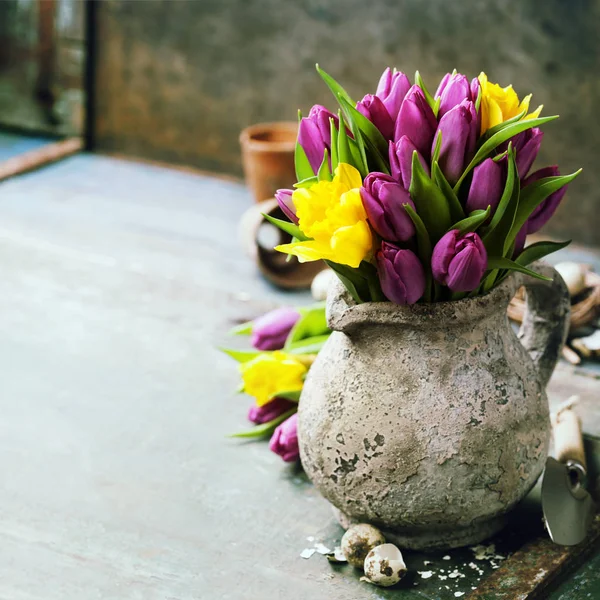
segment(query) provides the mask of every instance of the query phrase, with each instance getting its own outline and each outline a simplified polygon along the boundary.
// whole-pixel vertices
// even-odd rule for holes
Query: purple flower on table
[[[479,285],[483,275],[487,268],[487,253],[482,241],[478,234],[473,232],[462,235],[456,229],[448,232],[440,239],[434,248],[432,256],[432,272],[435,280],[456,292],[469,292],[475,290]]]
[[[262,424],[273,420],[294,407],[298,404],[284,398],[275,397],[274,399],[261,406],[254,405],[250,407],[248,414],[248,419],[255,424]]]
[[[527,234],[535,233],[545,225],[555,212],[567,191],[567,186],[565,185],[545,199],[533,212],[526,223],[527,229]],[[549,177],[560,176],[559,168],[555,165],[542,168],[529,175],[522,183],[522,188],[526,188],[529,185],[543,178]]]
[[[378,87],[375,95],[382,100],[392,120],[395,122],[401,107],[403,100],[411,86],[408,78],[404,73],[387,68],[383,73],[379,81]]]
[[[408,92],[403,102],[396,120],[394,135],[394,141],[398,141],[405,135],[409,138],[416,148],[425,159],[429,160],[431,153],[431,146],[436,129],[438,125],[437,120],[431,108],[428,103],[422,90],[418,85],[413,85]]]
[[[475,167],[471,184],[465,206],[468,213],[477,210],[486,210],[489,204],[491,208],[491,214],[493,215],[499,203],[503,193],[506,181],[507,173],[507,159],[504,158],[498,161],[488,158]]]
[[[411,250],[403,249],[384,241],[376,255],[377,269],[382,291],[391,302],[402,305],[415,303],[424,295],[426,281],[424,269],[418,258]]]
[[[440,120],[435,138],[433,142],[431,152],[435,146],[437,136],[441,132],[442,140],[439,158],[439,164],[442,171],[451,185],[455,184],[463,173],[464,169],[473,156],[477,138],[477,113],[473,102],[465,100],[445,114]]]
[[[402,136],[397,142],[390,141],[389,150],[389,158],[391,170],[391,175],[402,184],[405,189],[409,190],[412,177],[412,160],[413,152],[417,151],[418,157],[424,169],[429,176],[430,170],[429,166],[410,139],[406,136]]]
[[[391,139],[394,133],[394,121],[390,115],[383,101],[377,95],[367,94],[362,100],[357,103],[356,109],[364,116],[372,122],[387,140]]]
[[[411,219],[404,209],[404,204],[409,204],[414,210],[415,206],[408,192],[392,177],[383,173],[373,172],[367,175],[360,191],[362,202],[372,228],[384,239],[390,241],[408,241],[415,233],[415,228]]]
[[[296,412],[276,428],[270,440],[269,445],[270,450],[278,455],[286,462],[295,462],[299,457],[299,451],[297,429],[297,420],[298,416]]]
[[[295,309],[288,307],[281,307],[270,312],[260,317],[253,322],[252,329],[251,340],[252,346],[258,350],[263,351],[278,350],[284,347],[287,337],[294,326],[301,316]]]
[[[472,97],[471,86],[466,76],[459,73],[445,75],[436,91],[435,98],[440,98],[440,104],[438,114],[438,120],[450,110],[465,100],[475,102],[475,98]]]
[[[294,203],[292,198],[293,190],[289,189],[280,189],[275,192],[275,197],[277,201],[280,208],[288,219],[294,224],[298,224],[298,218],[296,215],[296,211]]]
[[[298,136],[298,142],[305,152],[312,169],[316,174],[323,160],[325,149],[331,151],[331,141],[330,118],[333,118],[336,126],[339,127],[339,119],[324,107],[320,105],[315,105],[310,109],[308,117],[302,118],[300,122]]]

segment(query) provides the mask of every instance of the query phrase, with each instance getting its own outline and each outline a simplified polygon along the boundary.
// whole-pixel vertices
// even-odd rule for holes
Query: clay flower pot
[[[272,198],[278,189],[291,188],[296,181],[294,161],[294,153],[298,127],[297,122],[276,122],[256,124],[242,130],[240,137],[243,165],[246,181],[258,203],[263,201]]]
[[[328,322],[334,331],[309,372],[300,401],[298,426],[301,461],[309,477],[325,498],[331,502],[343,527],[353,522],[368,522],[381,528],[388,539],[403,548],[426,549],[455,547],[479,542],[503,528],[507,514],[532,488],[544,468],[550,435],[549,411],[545,389],[567,335],[570,297],[563,281],[553,268],[537,262],[532,268],[554,279],[549,283],[514,274],[485,296],[452,302],[403,306],[386,303],[355,304],[337,280],[328,297]],[[528,290],[528,307],[518,339],[508,322],[507,305],[521,284]]]

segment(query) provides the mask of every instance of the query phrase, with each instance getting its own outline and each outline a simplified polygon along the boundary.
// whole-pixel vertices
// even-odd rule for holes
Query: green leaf
[[[327,148],[325,148],[324,153],[324,157],[322,162],[319,168],[317,176],[319,181],[332,181],[333,177],[329,165],[329,154]]]
[[[376,149],[367,138],[365,141],[369,151],[367,157],[369,169],[371,171],[375,171],[382,172],[389,175],[390,173],[389,166],[389,162],[381,156],[380,152]]]
[[[487,130],[484,134],[478,141],[478,147],[479,147],[494,135],[500,131],[513,124],[520,121],[527,113],[527,108],[524,111],[513,117]]]
[[[338,114],[340,126],[338,136],[338,162],[354,165],[351,152],[345,124],[341,110],[339,110]]]
[[[340,97],[339,101],[351,125],[354,122],[360,131],[383,156],[387,155],[388,151],[388,143],[379,130],[374,124],[355,108],[353,104],[348,103],[344,98]],[[355,128],[351,128],[356,138]]]
[[[300,317],[290,332],[285,344],[285,349],[291,348],[295,342],[305,339],[330,333],[327,323],[325,311],[325,307],[322,302],[317,305],[303,310]]]
[[[481,102],[482,96],[482,91],[481,86],[478,86],[478,94],[475,103],[475,109],[479,115]]]
[[[248,362],[252,360],[263,353],[263,352],[255,350],[238,350],[232,349],[220,348],[220,350],[235,360],[239,363],[243,363]]]
[[[306,237],[298,226],[292,223],[275,218],[267,214],[263,214],[263,217],[268,221],[293,237],[297,238],[300,241],[305,241],[311,238]]]
[[[524,187],[521,193],[521,197],[514,221],[513,227],[510,233],[511,240],[514,240],[521,228],[526,222],[537,207],[554,192],[571,182],[581,173],[582,169],[579,170],[569,175],[543,178]]]
[[[348,94],[343,87],[339,84],[328,74],[320,68],[318,64],[316,64],[316,69],[319,74],[331,91],[336,99],[337,101],[339,97],[343,97],[350,105],[355,105],[355,103]]]
[[[514,152],[510,146],[509,154],[507,178],[504,190],[491,222],[483,237],[483,242],[489,255],[495,255],[504,256],[510,244],[509,239],[519,201],[519,196],[520,188]]]
[[[360,303],[369,299],[368,287],[363,277],[353,269],[343,265],[326,260],[326,264],[335,272],[346,288],[355,302]]]
[[[302,391],[300,390],[293,390],[291,391],[285,391],[277,392],[276,397],[284,398],[293,402],[298,402]]]
[[[318,177],[316,176],[312,176],[294,184],[293,187],[297,189],[302,188],[308,188],[312,186],[313,184],[318,182]]]
[[[550,254],[556,251],[563,249],[571,243],[571,239],[567,241],[563,242],[540,241],[525,248],[515,260],[516,263],[525,266]]]
[[[436,118],[438,114],[441,98],[435,99],[431,95],[427,89],[421,76],[418,70],[415,74],[415,82],[422,90],[427,101],[427,102],[432,109]]]
[[[504,128],[493,135],[482,144],[454,187],[454,191],[457,193],[462,183],[466,177],[474,167],[485,159],[497,147],[512,137],[524,131],[551,121],[557,119],[559,116],[550,116],[541,118],[531,119],[514,123]]]
[[[286,350],[289,354],[318,354],[330,336],[330,333],[322,335],[310,337],[302,340],[297,341],[291,344]]]
[[[533,271],[518,263],[505,257],[488,257],[488,269],[503,269],[511,271],[517,271],[543,281],[551,281],[551,279],[541,275],[537,272]]]
[[[296,177],[299,182],[300,181],[314,176],[315,175],[305,152],[297,140],[295,148],[294,158]]]
[[[331,172],[335,172],[335,170],[339,163],[338,154],[338,130],[336,126],[333,118],[330,118],[331,151]],[[344,126],[343,121],[341,126]]]
[[[451,220],[456,221],[463,220],[466,216],[463,207],[441,170],[437,161],[432,162],[432,175],[435,182],[445,197],[448,203],[450,212]]]
[[[491,208],[489,205],[486,210],[476,210],[470,213],[470,216],[456,223],[449,228],[449,230],[458,229],[462,235],[470,232],[474,232],[484,223],[488,220],[491,212]]]
[[[434,150],[432,156],[432,163],[437,163],[439,160],[439,155],[441,150],[442,140],[442,131],[438,130],[435,140],[435,145]]]
[[[253,326],[253,321],[248,321],[238,325],[234,327],[229,331],[229,335],[251,335]]]
[[[432,282],[431,265],[432,247],[428,232],[422,220],[419,216],[409,204],[404,204],[403,207],[415,225],[417,244],[417,253],[422,264],[426,275],[426,282],[424,298],[426,302],[432,302]]]
[[[446,231],[452,222],[449,204],[446,198],[442,192],[431,180],[425,171],[418,157],[418,152],[415,150],[412,157],[412,174],[409,192],[417,210],[430,236],[432,243],[437,242]]]
[[[359,151],[359,157],[358,162],[355,154],[353,158],[355,165],[361,173],[364,178],[368,170],[368,166],[362,133],[353,113],[351,113],[347,110],[344,110],[347,122],[354,137],[353,141]],[[343,101],[340,98],[340,103],[344,109]],[[364,118],[358,111],[354,111],[359,115]],[[350,139],[348,144],[351,144]]]
[[[276,418],[266,423],[257,426],[249,430],[231,434],[227,437],[240,438],[254,438],[266,436],[272,434],[277,426],[298,411],[297,410],[296,406]]]

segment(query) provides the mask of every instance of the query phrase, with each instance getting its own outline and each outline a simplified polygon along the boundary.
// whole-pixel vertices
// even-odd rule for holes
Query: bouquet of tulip
[[[256,425],[250,430],[235,434],[232,437],[253,438],[271,436],[269,448],[288,462],[294,462],[299,456],[296,424],[298,403],[306,375],[317,354],[331,333],[326,322],[324,304],[297,309],[286,307],[274,310],[251,322],[245,323],[234,329],[231,333],[251,336],[251,343],[255,350],[243,351],[227,349],[223,351],[238,362],[242,381],[239,391],[254,397],[255,401],[248,412],[248,419]]]
[[[555,165],[529,173],[544,135],[538,127],[558,117],[540,117],[542,106],[529,113],[531,94],[520,101],[514,89],[489,82],[484,72],[471,81],[456,71],[445,76],[432,96],[417,71],[412,87],[405,73],[385,69],[376,91],[356,103],[332,77],[316,67],[340,105],[337,116],[317,105],[300,122],[295,155],[297,182],[294,190],[279,190],[276,197],[289,222],[266,217],[293,237],[293,241],[275,249],[297,257],[302,262],[323,259],[333,268],[356,302],[388,300],[399,304],[453,300],[487,293],[514,270],[541,277],[526,266],[569,243],[538,242],[525,248],[525,235],[538,231],[551,217],[566,192],[566,187],[580,172],[561,177]]]

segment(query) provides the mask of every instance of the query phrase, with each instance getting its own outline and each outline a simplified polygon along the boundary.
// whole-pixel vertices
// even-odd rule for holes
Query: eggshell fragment
[[[364,562],[364,570],[366,578],[371,582],[382,587],[387,587],[397,584],[406,573],[407,569],[400,551],[395,545],[387,543],[372,549],[368,554]]]

